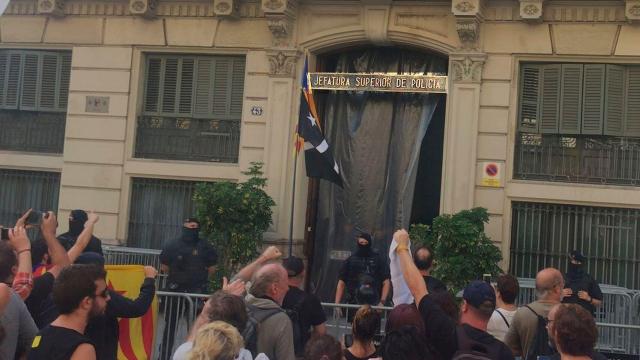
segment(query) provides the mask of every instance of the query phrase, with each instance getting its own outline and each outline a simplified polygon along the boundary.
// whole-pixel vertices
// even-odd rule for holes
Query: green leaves
[[[245,182],[235,183],[227,181],[197,184],[194,199],[196,206],[196,213],[201,222],[202,233],[215,245],[219,255],[218,272],[231,273],[237,271],[240,267],[253,259],[262,243],[262,235],[272,223],[272,208],[275,204],[272,198],[264,191],[267,181],[263,176],[262,163],[251,163],[249,170],[242,173],[249,177]]]
[[[489,216],[485,208],[474,208],[469,210],[464,210],[452,215],[444,214],[435,218],[431,229],[425,224],[415,224],[410,227],[410,235],[413,242],[430,246],[433,250],[436,262],[433,275],[447,284],[456,293],[472,280],[481,279],[483,274],[488,273],[495,275],[502,272],[497,264],[502,260],[501,252],[484,232],[484,224],[489,222]]]

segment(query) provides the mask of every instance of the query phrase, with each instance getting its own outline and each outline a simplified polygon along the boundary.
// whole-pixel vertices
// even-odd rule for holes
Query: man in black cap
[[[580,251],[575,250],[570,253],[569,258],[568,270],[564,277],[565,279],[565,287],[562,294],[563,296],[562,303],[576,303],[583,307],[593,315],[595,315],[595,308],[602,304],[603,295],[598,283],[592,276],[585,271],[584,266],[586,258]]]
[[[76,243],[78,237],[82,232],[88,219],[88,214],[83,210],[77,209],[72,211],[71,212],[69,218],[69,231],[58,236],[58,240],[67,251]],[[84,251],[97,253],[103,255],[101,240],[92,235],[90,240]]]
[[[303,358],[305,343],[313,336],[326,334],[326,316],[320,302],[319,298],[302,290],[305,274],[305,267],[302,259],[292,256],[283,260],[283,266],[287,270],[288,276],[289,291],[285,295],[282,306],[290,316],[293,324],[294,346],[296,357]]]
[[[386,259],[380,256],[376,250],[372,248],[372,238],[370,234],[363,232],[356,237],[357,251],[344,261],[339,274],[339,278],[336,290],[335,303],[338,304],[342,302],[346,290],[346,303],[355,304],[384,305],[387,301],[391,286],[390,277],[390,271]]]

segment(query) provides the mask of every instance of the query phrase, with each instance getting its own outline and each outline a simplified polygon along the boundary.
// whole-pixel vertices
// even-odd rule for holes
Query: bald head
[[[256,297],[269,297],[281,305],[288,288],[288,274],[285,268],[280,263],[270,263],[260,268],[254,275],[252,280],[252,284],[249,292]]]
[[[562,290],[564,286],[564,280],[561,272],[554,268],[546,268],[538,272],[535,282],[536,286],[536,293],[538,300],[547,300],[560,302],[562,298]]]

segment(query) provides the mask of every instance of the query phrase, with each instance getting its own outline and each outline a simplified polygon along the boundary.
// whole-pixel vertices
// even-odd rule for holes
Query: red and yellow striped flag
[[[118,360],[148,360],[152,358],[152,352],[153,348],[158,308],[157,297],[155,297],[148,312],[140,318],[135,318],[129,319],[123,318],[119,319],[119,335]],[[106,265],[107,275],[107,286],[112,291],[118,292],[124,296],[131,299],[136,299],[139,294],[141,286],[145,278],[144,273],[144,269],[142,265]]]

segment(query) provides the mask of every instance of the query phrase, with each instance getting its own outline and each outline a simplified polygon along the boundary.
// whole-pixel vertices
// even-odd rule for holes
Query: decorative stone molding
[[[222,17],[237,18],[239,15],[239,7],[238,0],[214,0],[214,11],[216,16]]]
[[[487,55],[479,53],[470,53],[468,54],[459,54],[451,55],[450,59],[451,67],[450,77],[453,82],[460,83],[480,83],[482,79],[482,70]]]
[[[538,22],[543,20],[543,6],[544,0],[519,0],[520,4],[520,16],[523,20],[528,21],[534,21]]]
[[[273,36],[273,45],[277,47],[286,47],[290,45],[291,36],[293,25],[295,18],[295,13],[297,6],[297,0],[261,0],[261,7],[267,19],[269,28]]]
[[[461,44],[461,48],[469,50],[477,49],[479,36],[480,23],[484,18],[483,12],[484,6],[483,0],[452,0],[452,11],[456,18],[456,28]]]
[[[270,65],[270,76],[295,77],[296,73],[296,66],[299,54],[296,50],[274,50],[267,53],[268,58]]]
[[[129,0],[129,11],[131,15],[135,15],[140,16],[147,18],[152,18],[156,16],[157,0]]]
[[[625,9],[625,15],[627,20],[636,22],[640,20],[640,0],[626,0]]]
[[[38,14],[42,14],[56,16],[60,17],[64,15],[64,0],[37,0],[37,10]]]

